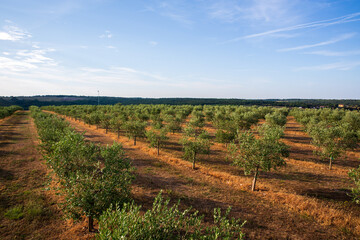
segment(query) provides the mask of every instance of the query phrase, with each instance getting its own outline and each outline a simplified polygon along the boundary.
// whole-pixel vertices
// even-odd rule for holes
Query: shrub
[[[204,227],[202,216],[198,216],[197,212],[191,213],[191,209],[187,209],[183,211],[178,210],[179,203],[170,207],[169,200],[164,201],[160,193],[155,199],[152,208],[143,214],[140,213],[141,206],[136,206],[134,203],[130,204],[126,204],[121,208],[117,205],[115,211],[108,209],[100,218],[98,240],[113,239],[145,240],[180,239],[243,239],[244,235],[241,231],[242,226],[246,223],[234,218],[228,220],[229,208],[223,217],[220,209],[214,209],[214,224],[208,227]]]

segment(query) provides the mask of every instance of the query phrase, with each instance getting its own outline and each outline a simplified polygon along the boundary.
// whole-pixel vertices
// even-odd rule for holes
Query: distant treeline
[[[247,105],[270,106],[297,107],[312,108],[326,107],[335,108],[342,104],[345,108],[360,109],[360,100],[349,100],[333,99],[329,100],[325,99],[231,99],[209,98],[135,98],[113,97],[80,96],[66,95],[43,95],[45,96],[17,97],[0,97],[0,106],[6,106],[17,105],[26,109],[30,106],[40,106],[57,105],[55,106],[64,105],[97,105],[98,103],[102,105],[111,105],[119,103],[124,105],[137,104],[156,104],[179,105]]]

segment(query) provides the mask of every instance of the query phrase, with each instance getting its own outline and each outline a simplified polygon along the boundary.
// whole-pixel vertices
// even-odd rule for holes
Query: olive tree
[[[100,119],[101,119],[100,121],[101,127],[105,129],[107,135],[109,129],[111,125],[111,117],[109,115],[105,114],[103,115],[101,115]]]
[[[167,134],[167,130],[164,128],[157,132],[152,130],[146,132],[146,136],[150,144],[150,148],[151,147],[157,148],[157,155],[159,155],[160,147],[162,147],[164,145],[166,140],[168,139]]]
[[[140,137],[145,137],[145,133],[146,131],[145,129],[147,125],[147,123],[142,121],[134,120],[130,120],[132,121],[128,121],[124,124],[124,128],[126,132],[126,134],[129,138],[133,138],[134,140],[134,145],[136,145],[136,139]]]
[[[117,116],[119,117],[112,118],[110,121],[110,125],[112,129],[116,131],[117,135],[117,137],[118,139],[120,135],[120,131],[124,125],[126,121],[126,119],[122,116]]]
[[[192,168],[195,169],[195,166],[197,154],[206,153],[210,152],[209,151],[210,145],[210,141],[207,139],[200,138],[194,139],[188,138],[184,138],[179,141],[183,145],[184,157],[187,160],[192,161]]]
[[[358,204],[360,204],[360,165],[357,169],[353,169],[348,172],[349,176],[354,182],[356,186],[355,188],[352,188],[352,196],[354,201]]]
[[[272,113],[268,113],[265,117],[266,122],[271,125],[275,125],[284,126],[286,124],[287,120],[286,115],[279,111],[276,111]]]
[[[273,168],[275,169],[286,164],[284,158],[289,156],[288,146],[281,142],[279,140],[283,132],[283,128],[279,127],[269,127],[268,125],[264,125],[258,129],[261,138],[256,138],[251,132],[247,131],[240,133],[238,137],[238,144],[232,143],[229,147],[230,158],[233,160],[233,164],[244,169],[244,174],[254,174],[251,190],[255,190],[257,178],[260,170],[265,171],[269,171]]]
[[[338,158],[344,153],[346,149],[356,147],[357,138],[353,135],[347,130],[346,123],[344,126],[338,125],[333,126],[328,124],[328,123],[323,121],[316,124],[311,124],[308,128],[309,133],[312,138],[312,142],[318,149],[314,152],[319,155],[323,158],[329,159],[329,168],[331,171],[334,160]]]

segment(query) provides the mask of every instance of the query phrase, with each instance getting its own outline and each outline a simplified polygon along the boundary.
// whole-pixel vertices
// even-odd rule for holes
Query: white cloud
[[[332,39],[318,43],[314,44],[305,45],[289,48],[280,49],[277,51],[283,52],[300,50],[305,49],[316,47],[323,46],[336,43],[351,38],[357,34],[354,33],[347,33],[349,34],[344,34]]]
[[[20,71],[24,71],[37,68],[37,66],[31,63],[22,61],[23,60],[18,60],[10,58],[4,57],[0,57],[0,70],[4,70],[8,73],[8,71],[18,72]],[[1,74],[1,71],[0,72]]]
[[[27,38],[30,38],[31,36],[29,33],[20,28],[13,25],[7,25],[3,27],[4,31],[0,31],[0,40],[17,41]],[[12,22],[8,22],[6,23],[10,23]]]
[[[340,70],[345,71],[350,70],[359,66],[360,66],[360,62],[359,61],[357,62],[340,62],[328,64],[326,64],[315,66],[301,67],[294,70],[300,71],[307,70],[318,70],[322,71],[331,70]]]
[[[114,46],[111,45],[107,46],[107,48],[112,49],[118,49]]]
[[[109,39],[113,37],[112,33],[109,31],[104,31],[106,32],[98,37],[103,38],[109,38]]]
[[[48,52],[52,52],[56,50],[52,49],[38,49],[36,50],[18,50],[16,54],[18,58],[25,62],[30,63],[34,63],[50,65],[55,65],[57,64],[54,60],[50,58],[45,56]]]
[[[2,52],[3,56],[0,56],[0,73],[5,75],[10,74],[32,71],[41,67],[52,67],[58,64],[57,62],[51,58],[47,56],[48,53],[56,50],[51,48],[43,49],[41,48],[38,43],[32,42],[30,40],[31,49],[24,49],[13,51],[8,51]],[[26,31],[15,26],[12,22],[7,20],[5,23],[12,24],[4,27],[6,34],[0,34],[2,40],[19,41],[19,40],[31,37],[31,34]],[[25,47],[29,47],[27,43]]]

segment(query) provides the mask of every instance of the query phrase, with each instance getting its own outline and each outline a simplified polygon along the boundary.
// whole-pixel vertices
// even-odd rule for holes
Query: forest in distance
[[[250,106],[254,105],[261,106],[299,107],[308,108],[318,108],[323,107],[338,108],[339,106],[349,109],[360,109],[360,100],[356,99],[236,99],[214,98],[152,98],[130,97],[83,96],[69,95],[40,95],[38,96],[22,96],[0,97],[0,106],[6,106],[17,105],[27,109],[31,106],[43,106],[54,105],[58,106],[63,105],[95,105],[99,104],[104,105],[112,105],[118,103],[125,105],[138,104],[156,104],[179,105],[241,105]]]

